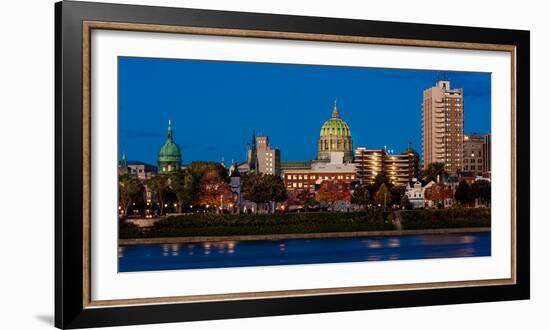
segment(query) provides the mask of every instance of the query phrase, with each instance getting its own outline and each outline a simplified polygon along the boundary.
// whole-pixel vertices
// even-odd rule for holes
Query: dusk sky
[[[399,152],[405,149],[410,141],[414,149],[421,153],[422,90],[434,86],[438,78],[451,80],[451,88],[464,88],[465,133],[489,133],[491,128],[490,73],[450,72],[329,66],[210,61],[119,57],[119,159],[125,150],[128,160],[141,161],[156,165],[159,148],[166,140],[168,120],[172,121],[175,142],[180,146],[184,165],[196,160],[232,162],[245,160],[247,147],[254,128],[258,134],[269,136],[271,146],[280,148],[282,161],[315,159],[317,151],[317,142],[321,126],[331,115],[333,103],[336,98],[341,117],[350,127],[354,147],[387,148]]]

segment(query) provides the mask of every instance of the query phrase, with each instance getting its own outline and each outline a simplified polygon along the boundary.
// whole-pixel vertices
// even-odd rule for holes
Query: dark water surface
[[[478,233],[389,236],[319,239],[308,239],[245,241],[230,241],[203,243],[136,245],[119,247],[119,272],[185,269],[255,266],[304,264],[367,261],[396,260],[486,256],[491,256],[491,232]]]

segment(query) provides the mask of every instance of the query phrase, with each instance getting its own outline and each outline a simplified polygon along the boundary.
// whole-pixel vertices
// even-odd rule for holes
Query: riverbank
[[[403,232],[407,230],[424,230],[460,228],[479,228],[491,226],[490,209],[461,209],[389,211],[385,212],[379,208],[358,212],[315,212],[264,214],[195,214],[167,217],[156,222],[153,226],[145,228],[139,227],[126,221],[120,222],[119,233],[119,239],[147,239],[166,238],[227,237],[256,237],[260,239],[273,236],[282,237],[318,237],[340,235],[351,235],[348,233],[371,233],[370,235],[378,235],[382,232]]]
[[[470,227],[466,228],[449,228],[427,229],[395,230],[371,231],[343,232],[313,233],[285,234],[257,235],[242,235],[220,236],[172,237],[141,238],[121,239],[118,242],[120,246],[142,245],[153,244],[173,244],[196,243],[211,242],[234,241],[278,240],[303,239],[336,238],[366,237],[383,236],[390,236],[394,235],[398,236],[415,235],[433,235],[456,234],[472,233],[491,232],[491,227]]]

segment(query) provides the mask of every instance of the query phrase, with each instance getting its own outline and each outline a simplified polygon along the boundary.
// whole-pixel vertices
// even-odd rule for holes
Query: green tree
[[[226,168],[219,163],[215,162],[195,161],[190,164],[187,169],[191,175],[192,175],[198,183],[205,173],[212,171],[216,171],[222,180],[227,180],[228,174]]]
[[[392,205],[400,205],[402,197],[403,197],[405,193],[406,187],[402,185],[397,185],[390,188],[391,204]]]
[[[170,189],[168,177],[164,175],[157,175],[150,178],[147,182],[147,187],[151,190],[153,197],[159,204],[160,214],[163,215],[164,213],[164,207],[165,201],[171,189]]]
[[[414,207],[413,206],[409,199],[407,195],[403,195],[402,199],[401,197],[400,205],[402,209],[410,210]]]
[[[198,185],[194,177],[188,170],[183,170],[179,169],[170,174],[170,184],[171,188],[175,194],[178,202],[178,212],[181,213],[184,205],[190,205],[195,203],[197,199],[197,195]]]
[[[471,196],[470,187],[468,183],[464,181],[461,181],[458,185],[456,190],[455,193],[455,200],[463,205],[470,203],[472,199]]]
[[[284,202],[287,198],[287,193],[282,178],[279,176],[253,173],[251,172],[243,176],[243,194],[244,198],[257,204],[264,206],[269,202]]]
[[[368,189],[363,185],[361,185],[357,187],[353,193],[351,201],[354,204],[360,205],[361,206],[366,210],[368,206],[371,202],[371,195]]]
[[[382,184],[376,193],[375,198],[375,204],[382,206],[385,208],[390,198],[389,190],[388,189],[386,185],[387,184]]]
[[[244,174],[242,182],[242,187],[243,195],[244,199],[248,200],[256,204],[262,204],[266,203],[269,199],[269,194],[263,183],[262,175],[251,172]],[[257,206],[254,211],[257,212]]]
[[[471,198],[474,199],[478,199],[485,204],[485,205],[490,204],[491,198],[491,185],[489,181],[485,180],[478,180],[473,183],[470,188],[471,192]]]
[[[138,179],[133,176],[127,174],[119,175],[119,202],[121,207],[124,211],[124,213],[127,217],[130,205],[136,201],[139,197],[139,194],[143,192],[143,187],[141,183]]]
[[[446,176],[447,176],[447,172],[445,170],[445,164],[443,163],[429,163],[428,168],[424,170],[423,175],[424,175],[424,179],[428,181],[433,181],[437,182],[438,176],[441,180],[442,179]]]
[[[283,202],[288,198],[287,193],[285,185],[283,180],[280,176],[274,175],[265,175],[263,176],[265,184],[268,188],[269,192],[269,201],[276,202]]]
[[[391,183],[389,178],[384,171],[376,175],[374,181],[374,189],[377,191],[383,184],[386,185],[387,188],[391,188],[392,187],[392,183]]]

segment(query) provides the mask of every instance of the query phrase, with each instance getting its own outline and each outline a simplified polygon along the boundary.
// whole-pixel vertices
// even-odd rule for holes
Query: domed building
[[[158,173],[168,173],[180,168],[181,166],[181,152],[179,146],[174,142],[173,138],[173,134],[171,126],[171,122],[169,120],[168,127],[168,132],[167,139],[163,146],[160,149],[158,156]]]
[[[346,122],[340,118],[340,116],[335,100],[331,118],[326,121],[323,125],[320,132],[320,137],[318,143],[318,153],[317,160],[335,162],[353,162],[353,147],[350,129]]]
[[[318,152],[316,160],[303,162],[287,162],[281,165],[282,174],[287,191],[294,194],[300,191],[306,190],[313,193],[323,184],[350,188],[352,183],[356,182],[357,178],[356,173],[356,165],[353,161],[353,147],[350,129],[346,122],[341,119],[335,100],[333,108],[332,115],[322,126],[318,143]],[[329,183],[323,183],[326,181],[332,181]]]

